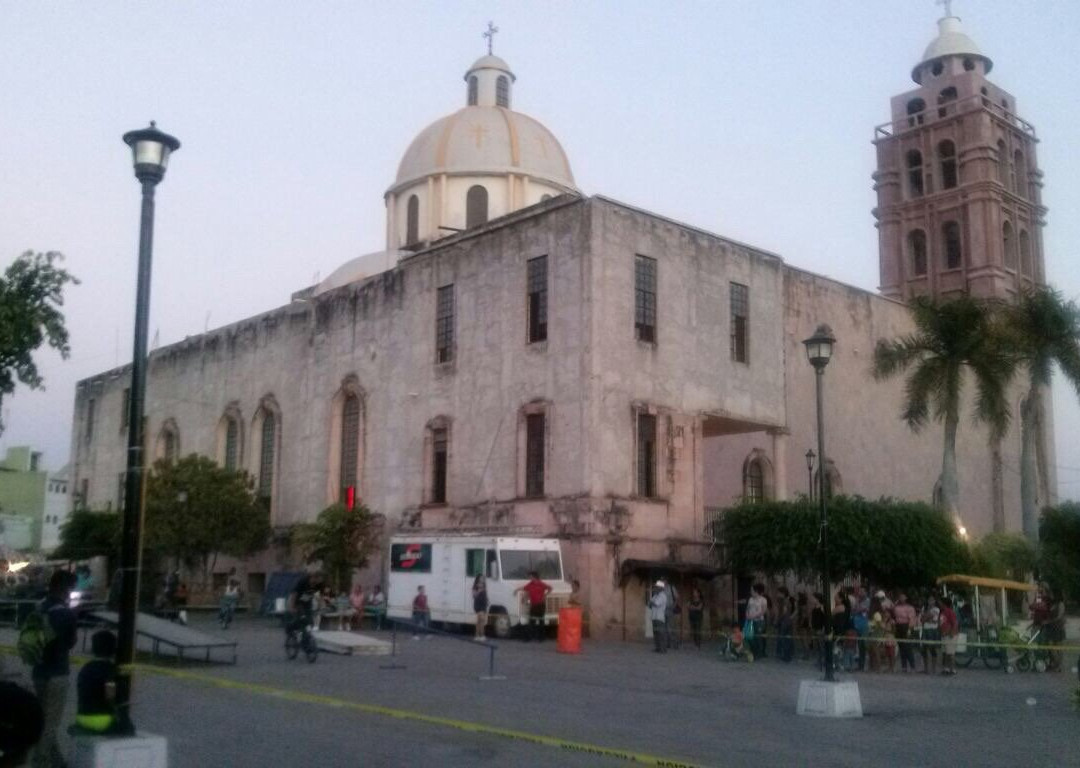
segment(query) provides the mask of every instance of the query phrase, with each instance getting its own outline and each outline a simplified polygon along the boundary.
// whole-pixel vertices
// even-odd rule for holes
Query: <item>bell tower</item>
[[[1019,116],[1014,97],[986,79],[993,65],[961,27],[946,3],[946,16],[938,21],[939,32],[911,73],[917,88],[891,98],[891,120],[875,129],[877,169],[873,177],[878,202],[874,212],[879,233],[880,291],[886,296],[903,300],[922,295],[947,296],[966,292],[979,297],[1012,298],[1026,286],[1045,282],[1042,236],[1046,210],[1041,203],[1042,174],[1036,162],[1036,128]]]

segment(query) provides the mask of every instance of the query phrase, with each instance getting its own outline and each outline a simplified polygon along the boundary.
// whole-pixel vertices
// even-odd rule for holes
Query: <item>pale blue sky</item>
[[[26,249],[62,251],[83,284],[70,291],[66,308],[74,348],[70,361],[42,353],[46,393],[19,391],[3,405],[7,426],[0,447],[29,443],[46,451],[46,467],[59,468],[69,451],[74,382],[130,358],[139,193],[120,134],[153,119],[184,142],[159,189],[151,325],[164,344],[279,306],[295,291],[352,257],[384,246],[385,214],[382,196],[409,141],[428,123],[464,104],[463,71],[485,50],[481,33],[490,18],[501,28],[495,46],[516,72],[515,108],[541,120],[562,142],[583,192],[600,193],[781,254],[788,262],[869,289],[877,288],[877,239],[872,216],[873,127],[889,118],[889,97],[913,88],[909,73],[935,32],[941,9],[929,0],[718,2],[370,3],[350,2],[0,2],[0,267]],[[1045,236],[1048,276],[1071,297],[1080,296],[1076,252],[1080,239],[1080,92],[1076,74],[1080,3],[1071,1],[955,0],[966,30],[994,62],[991,79],[1015,95],[1019,113],[1038,128],[1048,220]],[[1080,411],[1069,391],[1056,389],[1061,494],[1080,498]]]

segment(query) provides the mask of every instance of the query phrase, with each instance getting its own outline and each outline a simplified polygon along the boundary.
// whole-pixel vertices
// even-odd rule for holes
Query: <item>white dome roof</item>
[[[490,54],[477,59],[467,72],[465,76],[467,78],[469,74],[476,70],[483,69],[494,69],[503,71],[510,75],[512,78],[516,79],[507,62],[501,58],[494,55]]]
[[[502,107],[488,106],[468,106],[429,125],[410,144],[400,163],[394,188],[436,174],[523,174],[573,191],[576,187],[567,157],[556,137],[539,122],[528,116]],[[490,59],[501,60],[494,56],[482,58],[477,64]]]
[[[959,17],[948,16],[938,20],[939,34],[927,47],[920,62],[913,70],[912,76],[916,83],[921,83],[920,68],[926,64],[947,56],[966,56],[980,59],[985,62],[985,70],[988,74],[992,67],[992,61],[984,55],[976,44],[967,34],[962,31]]]
[[[403,251],[386,250],[367,254],[351,259],[339,267],[316,286],[312,292],[313,297],[341,287],[392,269],[400,258],[406,255]]]

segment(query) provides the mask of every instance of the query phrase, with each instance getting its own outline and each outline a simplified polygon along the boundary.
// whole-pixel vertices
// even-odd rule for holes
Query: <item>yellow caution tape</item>
[[[126,666],[124,670],[134,670],[184,680],[189,680],[226,689],[242,691],[302,703],[315,704],[450,728],[461,731],[504,738],[552,747],[568,751],[601,756],[638,764],[671,768],[703,768],[697,764],[633,751],[597,745],[480,723],[426,714],[420,712],[366,703],[324,695],[307,693],[265,685],[233,680],[146,664],[137,663]],[[0,646],[0,652],[10,654],[15,651],[11,646]],[[85,657],[73,656],[72,661],[78,664],[87,661]]]

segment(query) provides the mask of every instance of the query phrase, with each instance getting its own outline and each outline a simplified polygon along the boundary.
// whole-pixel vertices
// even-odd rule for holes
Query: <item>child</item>
[[[78,704],[76,723],[82,729],[96,733],[108,733],[115,725],[115,711],[114,704],[117,669],[112,659],[116,654],[117,638],[110,630],[100,630],[92,636],[91,645],[94,659],[83,666],[77,678],[77,694]]]
[[[731,632],[728,639],[728,646],[726,650],[727,654],[734,660],[742,658],[745,656],[752,662],[753,658],[746,649],[744,635],[741,627],[737,622],[733,622]]]

